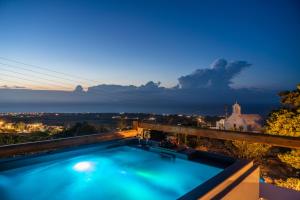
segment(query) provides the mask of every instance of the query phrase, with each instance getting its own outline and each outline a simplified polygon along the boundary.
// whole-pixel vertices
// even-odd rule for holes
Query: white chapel
[[[261,131],[262,127],[261,124],[262,119],[260,115],[256,114],[242,114],[241,110],[241,106],[236,102],[232,107],[232,114],[228,117],[219,121],[218,121],[216,125],[218,129],[232,130],[245,131],[250,131],[257,132]]]

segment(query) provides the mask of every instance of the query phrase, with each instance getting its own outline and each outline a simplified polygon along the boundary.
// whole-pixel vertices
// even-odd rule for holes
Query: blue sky
[[[156,81],[161,81],[163,86],[170,87],[176,85],[180,76],[189,74],[197,69],[206,68],[216,59],[223,58],[230,60],[244,60],[254,65],[241,73],[234,81],[233,87],[247,87],[289,89],[294,88],[296,83],[300,82],[300,4],[296,1],[287,0],[277,1],[236,1],[232,0],[224,1],[219,0],[213,1],[154,1],[76,1],[32,1],[0,0],[0,57],[10,58],[27,63],[46,67],[69,74],[77,75],[104,83],[109,83],[125,85],[130,84],[139,85],[151,80]]]

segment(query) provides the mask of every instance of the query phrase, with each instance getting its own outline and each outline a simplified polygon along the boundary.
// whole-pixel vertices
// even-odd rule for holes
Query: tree
[[[270,134],[287,136],[300,137],[300,112],[286,108],[282,108],[277,111],[272,112],[268,120],[267,119],[266,129],[266,133]]]
[[[288,106],[293,109],[298,111],[299,113],[300,105],[300,84],[298,84],[297,87],[297,89],[292,91],[285,91],[280,93],[281,101],[284,105]]]
[[[268,134],[280,135],[296,137],[300,137],[300,84],[298,84],[297,89],[292,91],[288,91],[282,92],[279,95],[281,98],[282,107],[278,110],[271,113],[269,118],[266,124],[266,129],[265,129]],[[294,149],[287,152],[278,154],[278,157],[282,162],[287,164],[298,170],[300,169],[300,150],[296,150]],[[290,188],[297,190],[300,190],[300,178],[288,178],[285,180],[275,180],[275,183],[279,186]]]
[[[288,91],[282,92],[278,95],[281,97],[282,108],[276,111],[272,112],[266,124],[266,133],[270,134],[279,135],[298,137],[300,137],[300,84],[298,84],[297,89],[292,91]],[[300,150],[292,150],[288,152],[278,155],[279,159],[283,162],[288,164],[297,169],[300,169]]]

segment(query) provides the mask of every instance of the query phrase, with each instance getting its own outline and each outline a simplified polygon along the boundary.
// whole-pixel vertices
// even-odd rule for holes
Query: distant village
[[[243,114],[241,106],[237,102],[232,105],[232,111],[230,115],[218,116],[205,116],[195,115],[173,114],[161,114],[129,113],[0,113],[0,133],[22,133],[45,132],[49,132],[50,134],[54,134],[60,132],[73,126],[77,123],[85,122],[97,128],[104,127],[110,131],[122,129],[130,129],[133,121],[137,120],[146,122],[168,124],[172,125],[185,126],[225,130],[243,131],[252,132],[260,132],[262,128],[262,123],[263,121],[261,116],[257,114]]]
[[[31,123],[27,124],[23,122],[13,123],[8,123],[2,120],[0,120],[0,133],[25,133],[44,132],[48,132],[51,134],[55,134],[60,132],[64,129],[63,128],[62,126],[50,126],[40,123]]]

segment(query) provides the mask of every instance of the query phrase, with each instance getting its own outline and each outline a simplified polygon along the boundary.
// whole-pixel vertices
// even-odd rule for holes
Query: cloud
[[[74,93],[81,94],[85,92],[82,86],[81,85],[77,85],[79,86],[75,86],[77,87],[75,88]]]
[[[26,89],[26,87],[20,86],[16,86],[18,85],[14,86],[13,86],[4,85],[0,86],[0,88],[5,89]]]
[[[156,83],[152,81],[147,82],[145,85],[141,85],[139,88],[139,89],[150,90],[155,90],[160,88],[160,86],[161,82],[158,82]]]
[[[207,108],[203,105],[219,105],[219,111],[223,111],[224,104],[230,104],[237,100],[241,103],[262,104],[269,104],[277,103],[278,100],[276,96],[277,91],[270,91],[240,88],[239,89],[229,88],[233,78],[238,75],[241,71],[250,66],[249,62],[241,61],[229,62],[224,59],[217,59],[209,68],[203,69],[198,69],[193,73],[179,78],[179,84],[172,88],[161,87],[160,82],[150,81],[140,86],[128,85],[121,85],[103,84],[90,87],[85,91],[82,86],[77,86],[75,90],[71,91],[57,91],[18,89],[5,89],[7,86],[0,87],[0,103],[12,102],[23,103],[63,103],[64,105],[81,104],[87,106],[85,112],[94,112],[98,105],[114,105],[112,110],[106,110],[105,112],[119,111],[136,112],[156,112],[166,108],[170,108],[170,112],[189,112],[193,113],[201,110]],[[96,105],[89,110],[88,105]]]
[[[229,89],[230,87],[231,82],[232,84],[232,79],[236,76],[243,70],[248,67],[252,65],[245,61],[238,61],[228,62],[224,59],[218,59],[212,63],[211,68],[202,69],[198,69],[190,75],[182,76],[178,79],[180,87],[180,88],[184,89],[201,88],[208,88]]]

